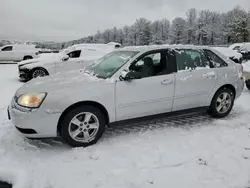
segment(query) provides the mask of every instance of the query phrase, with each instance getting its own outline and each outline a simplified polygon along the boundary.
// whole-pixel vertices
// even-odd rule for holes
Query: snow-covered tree
[[[230,18],[229,18],[227,13],[223,13],[223,15],[222,13],[220,17],[221,29],[221,34],[219,43],[222,44],[230,44],[232,41],[232,35],[231,37],[232,33],[231,35],[232,32],[230,26]]]
[[[168,19],[164,18],[165,19],[160,20],[161,26],[161,36],[163,43],[170,43],[169,34],[170,36],[170,21]]]
[[[158,21],[154,21],[152,24],[152,43],[155,44],[163,44],[164,42],[162,38],[162,26],[161,22],[157,20]]]
[[[136,44],[139,45],[149,45],[151,40],[152,33],[151,32],[151,22],[148,20],[144,18],[140,18],[136,20],[135,26],[136,30],[137,38]]]
[[[198,22],[197,27],[198,27],[197,34],[197,38],[198,44],[207,45],[209,42],[209,36],[210,36],[212,31],[211,24],[211,12],[208,10],[202,10],[199,14]]]
[[[186,14],[187,20],[187,43],[190,44],[194,44],[196,43],[195,39],[196,37],[197,21],[197,12],[195,8],[191,8],[193,9],[189,9]]]
[[[216,12],[211,12],[210,20],[211,18],[210,25],[210,34],[209,38],[210,38],[209,44],[213,45],[215,44],[219,44],[222,32],[221,34],[221,25],[220,14]]]
[[[171,43],[176,44],[185,44],[187,42],[186,39],[187,24],[185,19],[178,17],[179,18],[175,18],[172,23],[171,32]]]
[[[248,41],[249,33],[249,17],[247,12],[243,9],[237,6],[233,10],[228,12],[228,16],[230,17],[230,23],[229,27],[231,28],[231,33],[233,41],[234,42],[244,42]]]

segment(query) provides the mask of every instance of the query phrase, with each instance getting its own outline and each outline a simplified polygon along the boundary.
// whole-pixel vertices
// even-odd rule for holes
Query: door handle
[[[168,85],[173,83],[173,80],[165,79],[167,80],[164,80],[160,83],[163,85]]]

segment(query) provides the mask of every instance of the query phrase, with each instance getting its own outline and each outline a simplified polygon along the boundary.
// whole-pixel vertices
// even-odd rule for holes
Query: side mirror
[[[67,61],[69,58],[69,56],[67,55],[63,55],[62,60],[63,61]]]
[[[129,72],[125,71],[122,71],[120,78],[120,80],[125,80],[126,81],[134,79],[141,79],[142,77],[141,73],[134,71],[127,71]]]

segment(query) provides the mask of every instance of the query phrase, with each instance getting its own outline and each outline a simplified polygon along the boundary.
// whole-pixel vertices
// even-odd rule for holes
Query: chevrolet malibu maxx
[[[50,138],[59,137],[66,143],[74,147],[85,147],[94,144],[100,139],[108,125],[122,121],[158,115],[166,115],[198,110],[204,110],[214,118],[222,118],[228,115],[232,109],[235,101],[242,93],[244,86],[244,82],[241,65],[235,63],[214,49],[208,47],[184,46],[180,45],[172,46],[157,46],[127,47],[111,52],[83,70],[67,72],[46,77],[34,79],[27,83],[17,90],[8,108],[8,115],[17,129],[27,138]]]

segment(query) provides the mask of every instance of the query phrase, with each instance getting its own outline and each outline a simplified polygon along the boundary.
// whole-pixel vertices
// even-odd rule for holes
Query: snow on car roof
[[[245,43],[241,46],[240,50],[243,50],[250,51],[250,43]]]
[[[233,49],[238,46],[240,47],[245,43],[235,43],[231,45],[227,48],[234,50]]]
[[[221,53],[227,57],[231,58],[229,57],[234,57],[238,59],[242,58],[242,54],[241,54],[236,51],[229,48],[223,47],[213,47],[213,48]]]
[[[122,51],[126,50],[127,51],[140,51],[140,52],[152,50],[157,50],[169,48],[170,49],[199,49],[197,50],[202,49],[213,49],[207,46],[203,46],[187,45],[150,45],[148,46],[129,46],[118,49],[118,51]]]

